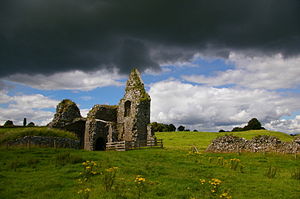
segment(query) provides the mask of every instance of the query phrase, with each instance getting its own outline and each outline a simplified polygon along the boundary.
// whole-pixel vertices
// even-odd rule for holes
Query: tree
[[[240,127],[234,127],[232,130],[232,132],[235,132],[244,131],[244,129]]]
[[[168,128],[169,126],[169,129],[170,132],[176,131],[176,129],[175,125],[171,124],[169,124]]]
[[[30,127],[34,127],[36,125],[32,122],[31,122],[26,126]]]
[[[261,125],[261,124],[256,118],[252,118],[248,123],[243,129],[246,131],[247,130],[257,130],[264,129]]]
[[[23,126],[25,127],[27,123],[27,121],[25,117],[23,120]]]
[[[220,132],[224,132],[226,131],[222,129],[220,130],[218,131]]]
[[[14,125],[12,121],[11,120],[7,120],[4,124],[3,126],[6,127],[14,127]]]
[[[176,129],[176,127],[172,124],[166,124],[154,122],[152,123],[151,124],[152,128],[154,132],[168,132],[175,131]]]
[[[185,127],[181,125],[176,129],[179,131],[184,131],[185,129]]]
[[[252,118],[248,123],[247,125],[242,128],[243,127],[236,127],[232,129],[232,132],[241,131],[255,130],[266,129],[260,125],[262,124],[255,118]]]

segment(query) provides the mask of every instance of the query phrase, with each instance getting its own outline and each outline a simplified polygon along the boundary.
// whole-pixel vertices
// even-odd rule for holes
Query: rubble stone
[[[80,144],[78,140],[68,139],[70,138],[55,137],[35,136],[24,136],[24,137],[13,140],[6,143],[8,147],[9,146],[27,146],[25,147],[34,146],[46,147],[63,148],[73,148],[78,149],[80,148]]]
[[[209,152],[218,152],[216,153],[223,152],[268,152],[291,153],[300,153],[300,139],[296,138],[293,142],[283,142],[279,139],[277,137],[266,135],[259,135],[255,137],[250,140],[246,140],[246,139],[231,135],[224,135],[226,136],[219,137],[213,140],[211,144],[207,147],[206,151]]]
[[[145,90],[144,85],[139,72],[137,69],[133,69],[126,84],[125,94],[117,106],[103,105],[95,105],[89,112],[86,118],[82,118],[79,110],[76,104],[70,100],[66,99],[59,103],[56,110],[56,114],[54,116],[53,121],[48,124],[48,127],[54,128],[58,128],[73,132],[80,138],[80,143],[81,147],[87,150],[104,150],[107,142],[127,141],[131,141],[135,142],[140,141],[144,141],[148,139],[154,139],[150,123],[150,104],[151,100],[150,97]]]
[[[81,118],[80,110],[74,102],[68,99],[64,99],[57,105],[56,112],[52,121],[47,126],[51,128],[63,128],[66,124],[71,122],[75,119],[77,118]]]

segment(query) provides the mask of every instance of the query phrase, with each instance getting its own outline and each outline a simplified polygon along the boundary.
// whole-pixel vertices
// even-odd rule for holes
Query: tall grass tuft
[[[299,168],[295,168],[291,173],[291,178],[293,179],[300,180],[300,166]]]
[[[240,161],[240,159],[234,158],[232,159],[230,159],[230,169],[234,170],[235,171],[236,171],[239,165]]]
[[[61,152],[56,155],[55,160],[56,166],[63,166],[67,164],[74,164],[83,162],[83,160],[80,156],[76,155],[71,155],[70,152]]]
[[[269,167],[266,172],[265,175],[267,177],[271,179],[271,178],[275,178],[276,175],[278,170],[277,167],[269,166]]]

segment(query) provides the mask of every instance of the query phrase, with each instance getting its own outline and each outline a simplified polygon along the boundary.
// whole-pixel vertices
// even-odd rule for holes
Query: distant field
[[[298,199],[300,195],[300,157],[293,155],[284,155],[269,153],[258,153],[224,154],[210,153],[190,154],[190,148],[194,145],[204,150],[212,139],[225,133],[183,132],[172,132],[170,133],[157,133],[157,137],[164,139],[165,149],[150,149],[122,152],[104,152],[97,151],[91,152],[82,150],[37,148],[27,149],[20,148],[0,149],[0,198],[11,199],[19,198],[34,199],[50,199],[54,198],[65,199],[81,198],[100,199],[134,199],[138,198],[179,199],[221,198],[220,194],[226,190],[234,199]],[[79,185],[80,172],[84,172],[82,162],[88,160],[96,161],[102,174],[90,177],[84,188],[90,188],[89,195],[78,194],[84,185]],[[248,139],[259,134],[267,134],[274,135],[285,141],[291,141],[293,137],[282,133],[265,131],[251,131],[234,133]],[[200,179],[210,180],[216,178],[222,181],[220,188],[215,195],[210,195],[212,190],[200,184]],[[108,183],[107,178],[111,167],[118,167],[112,188],[106,191],[104,185]],[[140,174],[145,180],[141,187],[134,179]],[[230,161],[235,158],[239,160],[235,170]],[[299,179],[297,179],[297,170],[299,174]]]
[[[204,150],[209,145],[211,141],[219,136],[223,136],[226,134],[230,134],[248,139],[250,139],[258,135],[269,135],[278,137],[281,141],[291,141],[295,138],[285,133],[265,130],[251,130],[253,131],[231,132],[218,133],[206,132],[162,132],[156,133],[156,135],[159,139],[163,139],[164,140],[164,144],[167,149],[190,150],[191,146],[195,146],[201,150]]]

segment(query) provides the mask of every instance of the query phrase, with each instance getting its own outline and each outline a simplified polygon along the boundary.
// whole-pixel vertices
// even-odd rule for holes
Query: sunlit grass
[[[57,129],[50,128],[44,127],[26,127],[24,128],[0,128],[0,144],[10,140],[12,140],[26,136],[42,136],[57,137],[61,137],[73,139],[78,139],[75,135],[75,134],[70,132]]]
[[[213,133],[211,132],[160,132],[156,133],[157,138],[162,139],[163,139],[165,148],[167,149],[186,150],[190,150],[191,147],[195,146],[199,149],[201,150],[205,150],[207,146],[211,143],[212,140],[220,136],[224,136],[226,134],[230,134],[248,139],[252,139],[254,137],[258,135],[269,135],[278,137],[281,141],[292,141],[293,137],[287,134],[279,132],[264,130],[250,130],[252,131],[232,132]]]
[[[201,197],[201,179],[210,180],[214,178],[222,181],[221,191],[213,197],[220,198],[220,194],[228,193],[232,198],[245,199],[253,198],[272,199],[280,198],[295,199],[300,195],[300,186],[299,175],[300,161],[298,156],[269,153],[227,153],[223,154],[203,152],[212,139],[223,134],[221,133],[187,132],[174,132],[170,133],[158,133],[156,137],[164,139],[165,149],[148,149],[122,152],[110,151],[106,152],[88,151],[71,149],[21,148],[0,149],[0,198],[21,198],[32,199],[43,198],[47,199],[58,198],[65,199],[82,198],[83,194],[77,194],[82,188],[90,188],[88,198],[93,199],[128,198],[126,199],[145,198],[188,199]],[[90,186],[84,187],[78,184],[78,179],[83,178],[83,167],[87,169],[86,161],[94,161],[99,167],[99,173],[90,176]],[[277,135],[281,140],[288,141],[293,140],[291,136],[275,132],[261,131],[255,132],[234,132],[235,135],[241,134],[248,139],[259,134],[266,134]],[[266,174],[270,168],[277,168],[276,175],[269,178]],[[107,177],[110,168],[118,168],[112,179]],[[197,153],[189,153],[192,145],[197,146],[201,151]],[[109,183],[110,187],[104,186],[107,180],[114,179],[113,183]],[[137,179],[146,183],[144,187],[139,186]],[[204,190],[210,192],[214,189]]]

